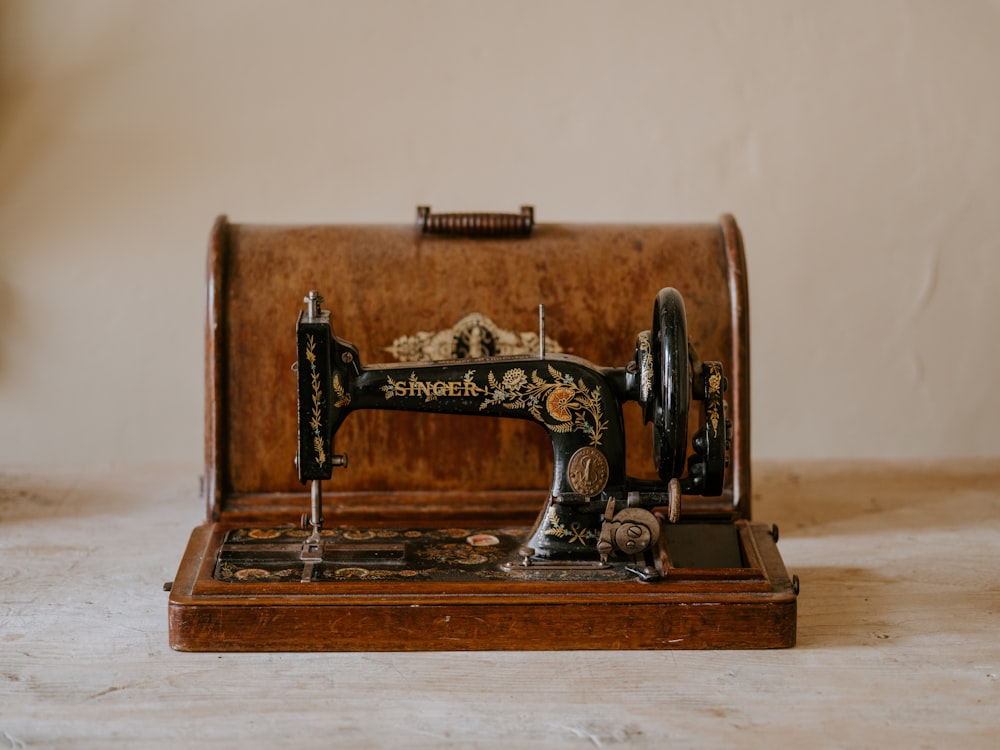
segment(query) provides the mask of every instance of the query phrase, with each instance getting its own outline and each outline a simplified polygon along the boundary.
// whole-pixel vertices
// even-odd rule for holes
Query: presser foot
[[[662,563],[658,558],[651,564],[649,560],[645,560],[634,562],[625,566],[626,571],[635,575],[637,580],[644,583],[653,582],[663,578],[665,574]]]

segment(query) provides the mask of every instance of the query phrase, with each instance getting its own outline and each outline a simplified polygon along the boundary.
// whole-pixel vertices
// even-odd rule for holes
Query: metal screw
[[[313,320],[319,317],[320,311],[320,303],[324,301],[324,299],[317,290],[310,290],[307,297],[305,297],[303,301],[307,304],[307,313],[309,320]]]

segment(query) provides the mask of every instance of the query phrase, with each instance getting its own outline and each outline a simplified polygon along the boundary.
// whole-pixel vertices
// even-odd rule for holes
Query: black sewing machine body
[[[720,227],[554,230],[496,244],[479,239],[471,267],[465,239],[415,240],[402,229],[338,227],[279,230],[217,224],[210,259],[208,474],[209,521],[195,530],[171,592],[171,645],[182,650],[372,650],[539,648],[739,648],[793,645],[797,582],[788,576],[776,550],[777,530],[750,522],[743,250],[731,218]],[[372,347],[373,322],[357,295],[341,294],[346,270],[370,264],[373,246],[418,262],[460,260],[470,277],[457,296],[440,299],[446,315],[485,329],[457,328],[445,357],[368,364],[399,335],[397,328]],[[510,334],[489,327],[475,310],[475,288],[515,289],[502,279],[509,272],[529,287],[553,274],[584,272],[588,262],[645,282],[660,259],[698,302],[689,322],[683,295],[674,288],[646,289],[647,300],[618,300],[607,311],[654,304],[630,326],[606,326],[595,307],[579,307],[569,321],[557,318],[562,346],[549,345],[541,312],[538,334],[521,334],[535,349],[508,354]],[[550,454],[548,480],[525,484],[533,458],[511,443],[514,422],[546,433]],[[379,265],[384,292],[401,308],[424,300],[415,267]],[[410,489],[414,450],[442,477],[431,481],[442,489]],[[287,292],[312,288],[320,287],[332,302],[311,291],[293,329]],[[587,298],[570,289],[545,292],[560,313]],[[607,327],[619,341],[588,335],[566,341],[575,324],[588,333]],[[608,348],[630,352],[616,361],[596,360]],[[439,352],[448,333],[423,336]],[[278,278],[269,270],[277,263],[293,271]],[[721,267],[725,284],[704,282]],[[352,330],[362,331],[362,345],[351,344]],[[547,263],[525,263],[542,253]]]
[[[532,530],[519,549],[522,567],[553,565],[563,571],[576,561],[578,570],[598,570],[611,566],[613,557],[624,557],[645,580],[661,576],[664,568],[655,548],[661,532],[661,517],[652,511],[662,507],[674,523],[679,515],[681,494],[718,494],[722,489],[732,427],[726,418],[725,379],[721,363],[714,361],[692,366],[683,298],[675,289],[665,288],[657,294],[651,330],[637,334],[633,359],[623,367],[600,367],[580,357],[564,354],[545,354],[467,359],[439,362],[363,366],[356,346],[334,335],[329,312],[320,310],[321,296],[313,290],[297,323],[299,434],[296,462],[302,482],[330,479],[334,466],[347,462],[334,454],[334,435],[352,411],[371,409],[476,415],[534,421],[547,431],[552,445],[554,469],[547,499]],[[653,427],[654,452],[661,481],[637,480],[627,476],[623,403],[635,400]],[[703,427],[695,437],[689,475],[682,478],[691,392],[703,405]]]

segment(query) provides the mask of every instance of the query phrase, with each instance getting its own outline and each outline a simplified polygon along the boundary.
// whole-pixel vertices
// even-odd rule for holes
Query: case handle
[[[494,237],[515,236],[530,236],[534,222],[534,210],[532,206],[521,206],[519,214],[489,213],[458,213],[432,214],[429,206],[418,206],[416,223],[419,231],[425,234],[435,234]]]

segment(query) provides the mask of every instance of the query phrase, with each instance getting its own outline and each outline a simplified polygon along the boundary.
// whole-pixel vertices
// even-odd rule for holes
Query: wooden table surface
[[[44,475],[12,468],[0,469],[0,748],[227,747],[556,747],[1000,747],[1000,460],[958,464],[756,464],[754,477],[755,519],[779,524],[784,562],[801,580],[797,647],[778,651],[664,652],[197,654],[172,652],[167,646],[165,581],[172,580],[190,531],[202,520],[195,467],[166,467]]]

